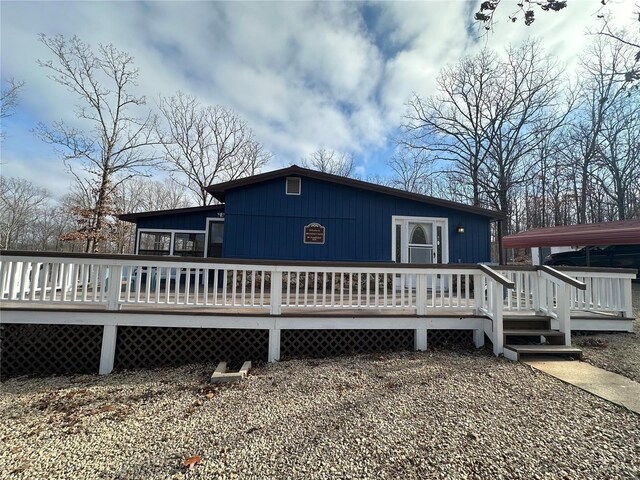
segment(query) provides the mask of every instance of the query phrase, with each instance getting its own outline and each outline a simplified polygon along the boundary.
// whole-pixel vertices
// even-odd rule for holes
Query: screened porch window
[[[173,254],[178,256],[189,257],[204,257],[205,235],[204,233],[175,233],[174,246]]]
[[[171,234],[167,232],[141,232],[140,236],[138,252],[141,255],[154,255],[161,256],[170,255],[171,238]]]

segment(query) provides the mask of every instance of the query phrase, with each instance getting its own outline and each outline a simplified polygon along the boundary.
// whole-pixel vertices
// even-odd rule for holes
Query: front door
[[[407,257],[408,263],[423,264],[430,264],[435,262],[436,256],[434,246],[433,223],[425,223],[409,222],[407,232],[408,236],[407,243]]]
[[[438,263],[448,263],[448,251],[447,218],[393,217],[393,244],[394,260],[398,263],[408,263],[426,265]],[[396,288],[415,288],[416,284],[415,275],[397,275],[395,281]],[[427,287],[431,288],[432,277],[427,277]]]
[[[437,263],[448,263],[448,250],[446,230],[446,219],[410,217],[394,217],[393,243],[395,262],[400,263],[430,264]]]
[[[206,257],[213,258],[218,258],[222,257],[223,234],[224,230],[224,221],[216,219],[208,219],[207,246],[207,250]]]

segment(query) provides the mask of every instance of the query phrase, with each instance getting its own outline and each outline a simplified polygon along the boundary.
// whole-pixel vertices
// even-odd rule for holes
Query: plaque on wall
[[[305,226],[304,229],[304,244],[325,244],[325,227],[317,223],[312,223]]]

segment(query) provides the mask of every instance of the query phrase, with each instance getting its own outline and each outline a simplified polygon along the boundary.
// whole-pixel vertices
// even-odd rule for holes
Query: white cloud
[[[179,90],[194,94],[205,103],[219,103],[232,108],[245,118],[260,140],[276,155],[272,167],[286,165],[320,147],[355,152],[367,165],[367,171],[376,172],[374,151],[388,151],[389,135],[399,125],[410,93],[432,94],[438,72],[444,66],[483,47],[485,42],[475,42],[468,32],[469,2],[434,2],[336,3],[155,2],[147,3],[119,2],[2,2],[2,77],[13,76],[28,82],[23,95],[20,120],[49,123],[60,118],[73,120],[75,97],[45,77],[46,73],[34,60],[51,58],[37,39],[37,33],[75,35],[90,44],[111,43],[133,55],[140,70],[140,88],[152,107],[159,94],[170,95]],[[596,22],[592,12],[584,5],[573,2],[561,13],[538,13],[538,20],[530,27],[508,22],[506,4],[493,34],[488,37],[487,46],[498,49],[532,35],[542,37],[548,50],[571,65],[586,42],[583,31]],[[35,140],[30,160],[16,144],[29,136],[23,132],[3,144],[4,174],[30,175],[24,161],[37,165],[54,157],[52,151]],[[617,17],[623,17],[627,5],[613,4]],[[28,131],[28,124],[15,122],[10,126]]]

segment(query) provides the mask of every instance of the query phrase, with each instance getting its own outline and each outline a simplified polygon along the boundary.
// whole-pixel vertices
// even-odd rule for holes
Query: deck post
[[[485,307],[484,302],[484,287],[483,278],[482,274],[478,273],[473,275],[474,283],[474,292],[475,314],[477,315],[481,314],[481,310]]]
[[[282,271],[271,271],[270,298],[270,304],[271,308],[270,313],[272,315],[281,315],[282,293]],[[279,339],[277,344],[279,345]]]
[[[504,350],[503,325],[503,286],[493,279],[487,277],[491,299],[493,327],[494,334],[493,345],[494,355],[498,355],[502,354]]]
[[[428,346],[427,329],[416,329],[414,335],[414,346],[416,351],[426,351]]]
[[[122,265],[113,265],[109,267],[109,281],[107,295],[107,301],[106,310],[119,310],[121,306],[120,303],[120,298],[122,278],[123,269]]]
[[[473,331],[473,341],[475,348],[479,349],[483,347],[485,343],[484,333],[484,329],[476,329],[474,330]]]
[[[268,361],[271,362],[280,361],[280,344],[281,330],[278,328],[273,328],[269,330],[269,340]]]
[[[572,286],[565,282],[562,286],[558,285],[557,292],[557,312],[559,323],[560,331],[564,333],[564,344],[570,347],[571,343],[570,307],[570,299]]]
[[[99,375],[107,375],[112,372],[114,364],[116,346],[117,332],[117,325],[105,325],[103,328],[103,332],[99,371]]]
[[[621,291],[621,300],[623,311],[623,316],[627,318],[634,319],[634,315],[632,303],[632,279],[625,279],[621,280],[622,284]]]

